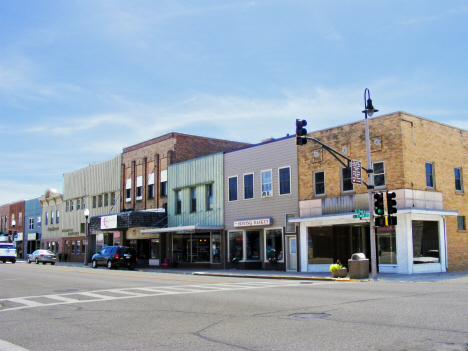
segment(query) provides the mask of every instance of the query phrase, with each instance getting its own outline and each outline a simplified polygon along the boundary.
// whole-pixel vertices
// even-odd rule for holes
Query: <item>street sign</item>
[[[356,214],[353,215],[353,218],[358,218],[360,219],[369,217],[369,213],[367,211],[363,210],[356,209],[355,212]]]
[[[355,184],[361,184],[362,182],[361,170],[362,168],[361,161],[356,160],[352,160],[351,162],[352,176],[352,183]]]

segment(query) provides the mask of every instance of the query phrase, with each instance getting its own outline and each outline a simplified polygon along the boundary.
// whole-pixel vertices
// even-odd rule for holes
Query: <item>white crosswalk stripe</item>
[[[280,287],[295,286],[300,285],[300,282],[261,282],[239,283],[217,283],[170,286],[156,286],[108,289],[82,292],[71,292],[60,294],[54,294],[35,296],[0,299],[0,312],[5,312],[28,308],[33,308],[60,305],[96,302],[123,299],[138,298],[157,296],[181,294],[188,294],[229,291],[252,289],[260,289]],[[38,302],[38,300],[48,302]]]

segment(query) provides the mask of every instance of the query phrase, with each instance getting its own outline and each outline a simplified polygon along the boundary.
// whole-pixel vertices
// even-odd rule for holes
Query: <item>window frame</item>
[[[272,169],[268,169],[270,170],[265,170],[261,171],[261,178],[260,176],[261,182],[261,198],[270,197],[274,196],[273,195],[273,174]],[[263,175],[267,173],[271,174],[270,175],[270,182],[264,182],[264,178]],[[270,186],[270,190],[264,190],[266,189],[265,186],[269,184]],[[266,192],[269,191],[270,193],[271,194],[267,196],[265,195],[264,197],[264,192]]]
[[[181,190],[175,190],[175,213],[176,215],[180,215],[182,212],[182,195]]]
[[[455,191],[458,193],[463,193],[463,180],[462,167],[454,167],[455,188]],[[458,179],[459,185],[459,190],[457,186],[457,181]],[[457,178],[457,169],[459,173],[459,177]]]
[[[286,195],[290,195],[292,194],[291,187],[291,178],[292,180],[291,173],[291,166],[286,166],[282,167],[279,167],[278,170],[278,183],[279,195],[282,196]],[[287,183],[288,181],[288,186],[289,192],[282,193],[282,189],[281,184],[282,184],[281,175],[281,170],[285,170],[283,169],[288,169],[288,178]],[[284,180],[283,183],[285,182]]]
[[[326,195],[325,180],[325,172],[323,171],[315,171],[313,174],[313,191],[314,197],[324,196]],[[317,184],[323,184],[323,193],[318,193],[317,188]],[[323,174],[323,182],[317,182],[316,177],[319,174]]]
[[[340,170],[340,180],[341,192],[344,193],[350,193],[354,192],[354,185],[352,182],[352,172],[350,167],[341,167]],[[349,178],[350,185],[351,183],[351,188],[350,190],[346,190],[344,189],[345,183],[344,184],[345,179],[348,180]],[[348,178],[344,178],[344,173],[343,175],[344,170],[349,170],[350,173]]]
[[[435,167],[434,162],[430,162],[426,161],[425,164],[425,169],[426,183],[426,187],[429,189],[435,189]],[[427,166],[430,165],[431,169],[431,174],[427,173]],[[430,177],[432,184],[433,185],[428,185],[428,176]]]
[[[243,178],[244,200],[251,200],[255,198],[254,193],[254,186],[255,174],[252,172],[250,173],[243,174]],[[249,184],[249,186],[247,189],[246,183],[246,177],[248,177],[251,176],[252,180],[251,187]],[[247,197],[246,194],[247,190],[248,188],[252,190],[251,191],[251,197]]]
[[[237,175],[235,176],[228,177],[228,201],[231,202],[238,201],[238,177]],[[231,179],[235,179],[235,188],[231,188]],[[234,197],[235,194],[235,199]]]
[[[466,220],[465,216],[457,216],[457,230],[460,231],[466,231]]]
[[[195,187],[191,187],[190,190],[190,212],[193,213],[197,212],[197,188]]]
[[[209,211],[213,210],[214,208],[214,201],[213,197],[214,191],[213,184],[207,184],[206,187],[206,210]]]
[[[377,162],[373,162],[373,172],[374,186],[377,188],[382,188],[386,187],[386,183],[385,166],[385,162],[383,161],[379,161]],[[384,184],[377,185],[376,182],[376,175],[382,175],[384,180],[383,183]],[[382,164],[383,173],[376,173],[375,166],[378,164]]]

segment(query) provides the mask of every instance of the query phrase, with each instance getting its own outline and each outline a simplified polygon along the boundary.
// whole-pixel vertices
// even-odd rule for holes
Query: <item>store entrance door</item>
[[[286,236],[287,250],[288,255],[287,253],[286,261],[287,267],[286,266],[287,271],[297,271],[297,240],[296,236]]]

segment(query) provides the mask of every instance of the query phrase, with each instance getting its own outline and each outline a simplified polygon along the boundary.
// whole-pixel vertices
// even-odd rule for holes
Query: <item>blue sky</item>
[[[48,187],[62,191],[63,174],[115,157],[125,147],[171,131],[255,143],[270,137],[279,137],[295,132],[295,118],[307,119],[309,132],[352,122],[362,119],[364,89],[369,87],[374,105],[382,114],[403,111],[468,130],[468,4],[464,1],[333,1],[235,1],[104,1],[94,0],[42,1],[16,0],[0,2],[0,150],[2,164],[0,175],[0,204],[41,196]]]

